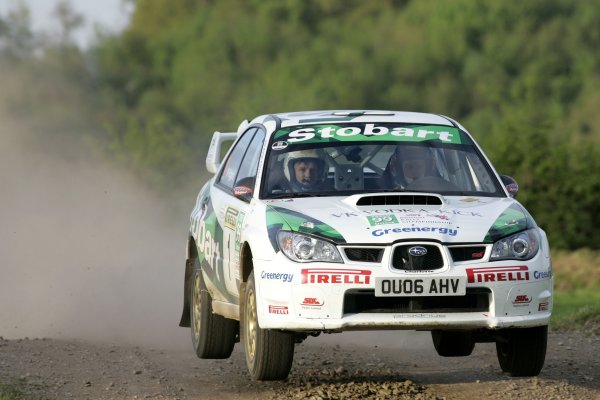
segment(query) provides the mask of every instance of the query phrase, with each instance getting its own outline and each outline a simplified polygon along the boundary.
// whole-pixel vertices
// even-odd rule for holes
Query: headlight
[[[300,262],[306,262],[317,261],[343,263],[342,259],[336,247],[331,243],[302,234],[286,231],[279,231],[277,236],[279,247],[286,256],[293,261]]]
[[[505,259],[516,260],[527,260],[533,258],[537,253],[539,249],[539,236],[536,228],[534,228],[509,236],[498,241],[494,244],[491,252],[490,261],[507,260]]]

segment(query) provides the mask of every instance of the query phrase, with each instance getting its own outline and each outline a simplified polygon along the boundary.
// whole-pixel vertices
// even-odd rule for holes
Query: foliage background
[[[599,212],[600,162],[600,10],[595,0],[449,1],[384,0],[369,2],[354,0],[177,0],[137,0],[130,25],[116,36],[99,33],[96,44],[88,49],[78,49],[71,37],[81,20],[64,1],[55,13],[63,29],[57,37],[33,35],[27,10],[21,6],[0,18],[0,110],[43,132],[46,145],[60,147],[73,142],[83,142],[88,149],[125,165],[166,196],[195,193],[205,179],[204,158],[213,130],[235,130],[240,121],[264,113],[316,109],[385,109],[434,112],[458,119],[477,139],[500,172],[514,176],[521,186],[518,198],[548,233],[554,249],[600,248]]]

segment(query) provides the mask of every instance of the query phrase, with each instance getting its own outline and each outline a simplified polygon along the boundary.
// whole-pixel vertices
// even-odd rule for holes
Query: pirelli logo
[[[301,269],[302,278],[301,283],[304,284],[370,284],[371,271],[367,270],[349,269],[338,269],[316,268]]]
[[[509,266],[507,267],[491,267],[469,268],[466,269],[468,283],[481,283],[494,282],[517,281],[527,281],[531,278],[527,266]]]

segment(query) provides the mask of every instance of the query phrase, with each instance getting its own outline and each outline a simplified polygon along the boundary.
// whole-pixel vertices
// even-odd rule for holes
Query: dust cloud
[[[67,143],[55,143],[49,148],[42,144],[50,142],[20,125],[9,122],[0,116],[0,336],[8,339],[25,338],[50,338],[79,339],[168,349],[191,350],[190,329],[178,327],[182,307],[184,263],[188,216],[195,198],[179,199],[179,203],[168,202],[142,186],[125,171],[91,156],[79,146]],[[417,347],[431,348],[429,334],[389,331],[385,332],[353,332],[309,338],[304,345],[335,344],[345,346]]]
[[[54,144],[52,149],[61,148],[60,152],[44,148],[37,136],[18,124],[0,117],[0,335],[7,339],[28,337],[70,338],[151,346],[159,348],[190,348],[189,330],[178,327],[182,307],[184,263],[188,216],[137,183],[132,176],[70,144]]]

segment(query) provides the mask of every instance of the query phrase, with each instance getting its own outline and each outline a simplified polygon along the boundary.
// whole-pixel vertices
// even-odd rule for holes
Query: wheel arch
[[[253,265],[252,252],[249,242],[244,242],[242,249],[240,253],[240,279],[241,279],[240,283],[242,284],[247,282],[249,276],[253,269]]]

